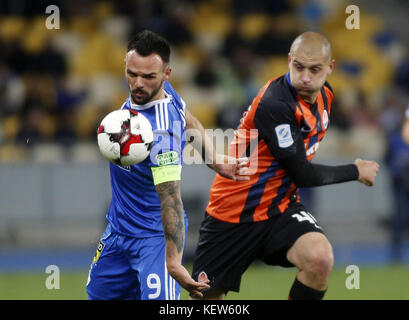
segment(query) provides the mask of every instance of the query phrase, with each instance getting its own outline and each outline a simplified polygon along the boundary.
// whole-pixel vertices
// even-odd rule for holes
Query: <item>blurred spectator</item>
[[[75,110],[66,109],[61,112],[58,117],[57,127],[55,133],[55,140],[56,142],[68,147],[77,141],[77,135],[75,129]]]
[[[385,162],[388,167],[390,173],[392,185],[392,195],[394,200],[393,207],[393,211],[390,218],[391,242],[391,259],[394,261],[400,261],[402,258],[404,233],[409,225],[409,147],[404,141],[401,134],[401,130],[403,122],[403,111],[396,96],[392,96],[386,109],[381,117],[381,122],[387,135],[387,148],[385,156]]]
[[[24,101],[22,107],[22,113],[28,113],[32,109],[41,109],[50,112],[55,112],[57,109],[57,90],[55,81],[50,76],[31,73],[25,76],[25,83],[26,93]]]
[[[140,1],[131,2],[129,6],[132,6],[133,12],[127,12],[127,14],[132,16],[132,23],[133,23],[129,37],[130,38],[136,33],[145,29],[151,30],[160,34],[164,34],[167,26],[168,14],[165,10],[167,8],[166,1],[162,0],[138,0]]]
[[[44,0],[40,1],[24,0],[20,0],[16,1],[0,1],[0,12],[6,15],[23,16],[28,17],[32,17],[38,15],[43,15],[45,12],[45,8],[50,5],[54,5],[61,6],[61,0]]]
[[[245,49],[249,50],[252,47],[250,43],[242,36],[240,32],[239,25],[235,22],[232,29],[227,35],[224,39],[223,43],[221,47],[221,51],[220,53],[225,57],[229,59],[232,59],[236,52],[241,49]]]
[[[188,44],[193,42],[193,35],[190,29],[188,24],[190,19],[189,14],[189,10],[186,10],[186,7],[178,6],[173,12],[170,17],[163,35],[168,40],[171,45],[175,46],[179,46],[184,44]]]
[[[408,107],[405,112],[405,118],[404,123],[402,126],[402,135],[403,139],[409,147],[409,105],[408,103]]]
[[[291,7],[288,1],[284,0],[277,0],[273,1],[269,0],[258,0],[248,1],[236,0],[232,0],[233,11],[236,16],[239,16],[250,13],[265,13],[273,16],[287,12]]]
[[[15,114],[20,110],[25,96],[25,90],[24,85],[20,78],[11,70],[4,65],[0,63],[0,116],[3,115]]]
[[[346,132],[347,131],[351,128],[352,124],[350,118],[347,111],[343,108],[339,104],[337,99],[335,99],[331,107],[330,121],[331,127],[335,127],[342,131]]]
[[[299,32],[288,32],[279,27],[280,20],[272,20],[269,27],[258,39],[255,45],[256,53],[261,56],[265,57],[273,55],[282,55],[286,56],[288,53],[291,45],[294,40],[299,34]]]
[[[31,71],[32,63],[33,60],[31,56],[26,53],[23,48],[20,41],[21,40],[15,40],[11,41],[3,46],[2,50],[4,57],[6,63],[8,67],[16,73],[20,74]]]
[[[82,103],[87,96],[88,92],[88,88],[82,88],[78,90],[73,89],[69,87],[68,81],[67,77],[58,81],[57,92],[57,100],[58,110],[64,112],[67,110],[76,109],[76,107]]]
[[[396,68],[395,77],[395,81],[396,87],[409,94],[409,47],[405,47],[406,55],[401,60]]]
[[[34,59],[33,63],[35,67],[35,71],[42,74],[49,74],[55,77],[61,77],[65,76],[67,71],[67,67],[64,55],[55,49],[52,45],[51,41],[49,39],[45,45],[42,51],[37,55],[33,57]]]
[[[215,69],[215,67],[212,55],[208,54],[203,58],[198,67],[194,75],[194,82],[197,86],[209,89],[217,85],[219,78],[218,80],[218,75]]]
[[[248,61],[253,61],[256,59],[252,50],[248,48],[239,46],[232,52],[232,56],[230,62],[230,68],[229,72],[225,71],[220,73],[221,82],[225,92],[229,95],[229,104],[226,105],[219,111],[216,122],[217,126],[223,129],[231,128],[235,128],[239,125],[239,121],[243,114],[248,108],[252,100],[256,95],[258,91],[258,83],[255,81],[253,73],[253,65]]]
[[[16,143],[25,145],[29,147],[43,141],[43,137],[42,136],[40,127],[42,122],[44,118],[44,114],[43,110],[39,107],[34,107],[25,112],[22,118],[22,123],[16,137]]]
[[[237,107],[230,106],[226,106],[219,111],[216,118],[216,127],[224,130],[232,128],[237,128],[239,124],[239,121],[243,114],[248,108],[248,106]]]

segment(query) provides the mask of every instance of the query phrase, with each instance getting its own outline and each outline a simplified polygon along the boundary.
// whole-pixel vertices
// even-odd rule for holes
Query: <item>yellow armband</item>
[[[180,181],[181,179],[181,166],[179,165],[168,165],[164,166],[156,167],[151,167],[154,184],[155,185],[157,185],[161,183],[172,181]]]

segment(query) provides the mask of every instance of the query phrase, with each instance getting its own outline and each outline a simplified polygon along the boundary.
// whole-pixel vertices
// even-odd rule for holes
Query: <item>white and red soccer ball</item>
[[[104,117],[97,131],[98,145],[101,153],[106,159],[115,164],[124,166],[128,166],[139,163],[145,160],[149,154],[153,144],[154,137],[152,127],[148,119],[142,114],[134,110],[125,109],[113,111]]]

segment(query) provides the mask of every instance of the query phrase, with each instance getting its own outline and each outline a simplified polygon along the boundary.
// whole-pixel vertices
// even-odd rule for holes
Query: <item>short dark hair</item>
[[[144,57],[148,56],[153,53],[155,53],[159,55],[164,63],[169,63],[170,57],[170,48],[169,44],[163,37],[156,33],[149,30],[146,30],[136,33],[129,42],[127,52],[134,50],[140,55]]]

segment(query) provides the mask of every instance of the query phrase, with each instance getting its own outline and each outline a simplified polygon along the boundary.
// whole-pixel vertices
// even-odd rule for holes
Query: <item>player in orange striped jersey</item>
[[[196,279],[209,279],[211,288],[204,293],[204,298],[222,299],[228,291],[239,291],[241,276],[253,260],[260,259],[268,264],[289,267],[297,267],[299,271],[290,292],[290,299],[320,299],[324,297],[333,263],[332,248],[317,221],[302,204],[297,193],[297,187],[312,187],[357,180],[369,186],[373,186],[379,166],[376,162],[357,159],[354,163],[340,166],[327,166],[311,163],[320,143],[328,129],[333,93],[326,79],[334,69],[330,43],[323,35],[313,32],[305,32],[295,39],[288,54],[289,72],[268,82],[260,91],[243,117],[228,154],[237,158],[248,155],[251,175],[248,181],[237,182],[217,175],[210,190],[210,200],[201,227],[192,276]]]

